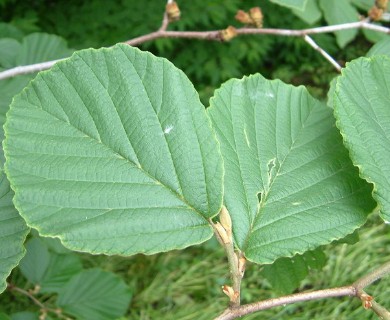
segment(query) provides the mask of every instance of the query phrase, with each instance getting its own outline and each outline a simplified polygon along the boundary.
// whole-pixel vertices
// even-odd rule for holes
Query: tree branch
[[[309,35],[305,35],[304,38],[305,41],[323,56],[336,68],[338,72],[340,72],[342,68],[333,57],[320,47]]]
[[[11,292],[14,291],[26,296],[33,301],[33,303],[37,305],[41,310],[41,311],[45,313],[49,312],[55,314],[58,318],[66,320],[70,320],[72,319],[63,315],[61,309],[56,309],[50,308],[46,306],[36,298],[33,294],[10,283],[7,283],[7,289],[11,291]]]
[[[349,286],[339,287],[328,289],[293,294],[261,301],[240,306],[236,308],[228,308],[214,320],[231,320],[255,312],[268,309],[275,307],[304,301],[315,300],[332,297],[353,296],[358,297],[363,302],[363,306],[368,309],[371,309],[384,320],[390,320],[390,315],[389,311],[374,301],[372,297],[365,293],[363,289],[377,280],[389,274],[390,274],[390,262],[388,262],[362,277]]]
[[[312,34],[329,33],[342,30],[355,29],[368,29],[383,33],[390,34],[390,28],[371,23],[366,19],[361,21],[328,26],[327,26],[296,30],[288,29],[266,28],[240,28],[236,30],[237,36],[252,35],[268,35],[283,36],[304,37]],[[169,21],[165,12],[161,27],[157,31],[138,37],[129,40],[124,43],[134,46],[139,45],[143,43],[161,38],[180,38],[204,40],[208,40],[221,41],[221,30],[205,31],[166,31]],[[0,80],[16,76],[22,74],[32,73],[51,68],[57,61],[63,60],[61,59],[57,60],[17,67],[1,72],[0,73]]]
[[[298,302],[321,299],[331,297],[353,296],[356,295],[356,289],[352,286],[346,286],[344,287],[340,287],[309,292],[300,293],[288,295],[276,298],[269,299],[258,302],[247,304],[234,309],[226,309],[222,314],[218,316],[215,320],[231,320],[252,313],[259,311],[269,309],[278,306],[282,306]]]

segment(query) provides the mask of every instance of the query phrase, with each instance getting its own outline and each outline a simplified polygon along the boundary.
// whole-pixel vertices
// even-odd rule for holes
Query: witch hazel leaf
[[[225,170],[225,189],[224,202],[232,218],[234,238],[239,249],[243,251],[248,260],[258,263],[271,263],[278,258],[304,252],[343,237],[352,232],[364,223],[368,214],[376,205],[370,195],[371,186],[359,178],[358,170],[352,164],[335,124],[331,109],[310,96],[304,88],[287,85],[279,81],[270,81],[258,74],[241,80],[233,79],[222,85],[211,100],[208,111],[221,146]]]
[[[94,253],[131,255],[137,253],[149,254],[181,248],[206,241],[214,234],[208,220],[220,211],[222,203],[222,160],[217,142],[204,108],[192,84],[185,75],[168,61],[124,44],[119,44],[111,48],[76,52],[71,58],[57,64],[49,71],[40,73],[13,102],[7,116],[5,150],[7,162],[6,169],[16,193],[14,202],[27,222],[45,236],[58,237],[67,248]]]
[[[13,205],[12,200],[14,194],[10,187],[9,183],[6,176],[2,170],[0,170],[0,293],[4,291],[6,287],[6,279],[14,267],[16,267],[26,252],[23,244],[28,233],[29,229],[26,224]]]
[[[370,58],[360,58],[348,64],[346,68],[342,70],[342,75],[338,79],[334,96],[334,110],[337,121],[337,125],[343,137],[345,145],[350,150],[350,156],[354,164],[359,168],[361,176],[369,182],[374,184],[373,198],[379,203],[380,215],[386,222],[390,222],[390,172],[389,168],[390,146],[390,58],[386,56],[374,56]]]

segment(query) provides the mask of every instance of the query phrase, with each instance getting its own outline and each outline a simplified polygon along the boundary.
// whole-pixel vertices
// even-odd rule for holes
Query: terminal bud
[[[179,20],[180,18],[181,13],[179,8],[176,2],[175,1],[167,3],[166,8],[166,12],[168,16],[168,18],[170,22]]]

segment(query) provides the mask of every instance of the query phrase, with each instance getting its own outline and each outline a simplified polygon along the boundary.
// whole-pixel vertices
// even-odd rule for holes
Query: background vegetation
[[[211,240],[205,244],[180,251],[148,256],[139,255],[129,258],[99,256],[71,253],[81,259],[82,268],[88,269],[97,267],[118,274],[131,287],[132,295],[127,317],[131,319],[210,319],[226,306],[227,299],[220,290],[221,285],[227,282],[228,271],[223,252],[215,241]],[[141,48],[167,58],[187,74],[200,92],[202,100],[206,106],[214,89],[227,79],[260,72],[267,78],[279,78],[288,83],[308,86],[314,95],[325,99],[330,80],[337,74],[331,65],[301,39],[271,36],[248,36],[224,43],[177,39],[163,39],[143,44]],[[104,2],[97,0],[84,1],[72,0],[38,0],[30,1],[0,0],[0,18],[3,23],[0,29],[0,38],[19,38],[35,32],[44,32],[61,36],[67,41],[69,47],[77,49],[107,46],[156,30],[160,25],[165,2],[160,0],[142,1],[121,0]],[[366,227],[359,231],[361,241],[354,245],[332,244],[325,248],[328,259],[325,267],[321,270],[311,270],[309,275],[296,290],[313,289],[342,285],[351,282],[371,268],[380,264],[390,252],[390,239],[388,226],[381,224],[374,215]],[[265,27],[300,29],[310,26],[288,10],[265,0],[240,0],[212,1],[180,1],[182,19],[168,28],[178,30],[212,30],[224,28],[228,25],[239,25],[233,20],[237,10],[260,6],[265,14]],[[244,317],[248,319],[375,319],[374,313],[365,311],[355,300],[328,300],[293,305]],[[372,44],[361,34],[345,48],[340,50],[333,34],[316,35],[315,40],[341,63],[366,54]],[[280,294],[265,278],[263,270],[249,267],[244,278],[242,297],[243,303]],[[0,319],[9,319],[6,315],[13,314],[12,319],[37,319],[36,314],[22,312],[36,312],[39,308],[26,297],[6,291],[0,297]],[[34,288],[18,267],[10,276],[10,282],[26,289]],[[388,285],[383,281],[372,287],[372,294],[382,298],[390,296]],[[49,306],[53,301],[53,295],[42,294],[39,299]],[[325,20],[318,20],[315,25],[326,25]]]

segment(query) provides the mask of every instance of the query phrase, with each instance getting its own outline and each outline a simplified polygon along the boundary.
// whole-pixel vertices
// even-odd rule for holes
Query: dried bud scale
[[[169,21],[176,21],[180,19],[180,15],[181,13],[179,8],[176,2],[174,1],[167,3],[166,8],[166,12],[168,16]]]
[[[236,29],[232,26],[229,26],[229,27],[225,29],[220,31],[219,36],[220,34],[220,39],[223,41],[229,41],[234,38],[237,34],[237,33]]]

